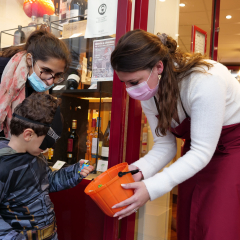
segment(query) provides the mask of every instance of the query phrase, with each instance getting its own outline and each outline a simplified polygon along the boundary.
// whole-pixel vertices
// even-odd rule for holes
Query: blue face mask
[[[32,61],[32,66],[33,72],[30,77],[29,75],[28,78],[28,79],[31,86],[36,92],[44,92],[48,90],[54,86],[54,84],[50,85],[52,86],[47,86],[37,75],[34,71],[33,66],[33,59]]]

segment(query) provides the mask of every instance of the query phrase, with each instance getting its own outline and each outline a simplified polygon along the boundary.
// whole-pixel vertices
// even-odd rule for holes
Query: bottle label
[[[71,10],[70,11],[70,17],[75,17],[79,15],[79,10],[77,9],[73,9]]]
[[[97,152],[98,138],[92,138],[92,154],[96,154]]]
[[[70,153],[68,153],[67,156],[67,158],[72,158],[72,154]]]
[[[75,120],[73,120],[72,125],[72,129],[77,129],[77,121]]]
[[[68,143],[67,152],[72,152],[73,150],[73,139],[68,139]]]
[[[76,74],[70,74],[67,79],[68,80],[75,80],[78,84],[80,81],[80,77]]]
[[[109,147],[102,147],[102,152],[101,156],[104,157],[109,157]]]
[[[142,137],[142,145],[147,145],[147,132],[143,132]]]

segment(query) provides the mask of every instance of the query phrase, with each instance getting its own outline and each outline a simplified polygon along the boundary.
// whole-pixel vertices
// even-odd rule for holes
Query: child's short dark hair
[[[59,104],[59,101],[52,96],[48,94],[40,93],[33,93],[15,108],[14,113],[28,119],[40,122],[41,123],[50,124],[52,121],[54,117],[57,108]],[[10,130],[12,135],[18,136],[23,133],[25,129],[30,128],[36,133],[38,137],[47,134],[49,128],[44,126],[28,122],[15,117],[13,117],[10,124]]]

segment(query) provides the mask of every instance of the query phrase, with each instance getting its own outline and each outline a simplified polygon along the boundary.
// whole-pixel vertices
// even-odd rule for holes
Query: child
[[[50,95],[38,93],[34,93],[16,107],[11,122],[10,127],[12,136],[10,141],[6,139],[1,139],[0,144],[0,240],[21,240],[30,239],[37,240],[42,239],[57,240],[57,231],[55,216],[52,203],[48,193],[64,190],[75,186],[80,182],[82,177],[86,177],[93,169],[93,166],[86,167],[79,173],[80,168],[84,161],[81,161],[71,166],[52,172],[48,166],[47,161],[41,153],[48,148],[54,147],[55,142],[60,138],[62,130],[62,122],[60,110],[57,100]]]

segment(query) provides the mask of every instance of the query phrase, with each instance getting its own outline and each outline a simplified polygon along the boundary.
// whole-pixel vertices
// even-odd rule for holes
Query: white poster
[[[106,39],[98,40],[93,41],[93,54],[92,75],[92,82],[107,81],[112,81],[113,79],[113,70],[111,66],[110,57],[111,59],[111,54],[115,47],[115,38],[110,38]]]
[[[88,9],[87,26],[85,36],[85,38],[93,38],[105,36],[108,36],[116,33],[117,8],[118,0],[88,0]]]
[[[195,35],[195,52],[197,53],[201,53],[203,56],[205,53],[205,35],[202,33],[196,30]]]

